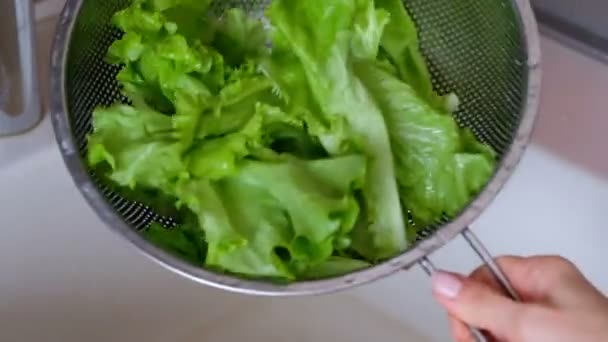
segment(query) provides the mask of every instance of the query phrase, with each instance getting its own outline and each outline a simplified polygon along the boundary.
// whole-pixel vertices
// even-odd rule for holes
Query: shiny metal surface
[[[0,136],[22,133],[36,125],[42,117],[42,110],[38,87],[38,81],[36,64],[33,5],[29,0],[0,0],[0,13],[2,13],[2,20],[0,20]]]
[[[470,229],[466,228],[462,232],[463,237],[494,277],[499,285],[500,284],[507,295],[512,299],[516,301],[521,301],[520,297],[502,270],[493,258],[491,253],[486,248],[479,239]],[[418,262],[427,275],[431,276],[439,270],[429,258],[425,256]],[[489,340],[480,329],[467,325],[472,337],[475,342],[487,342]]]
[[[423,257],[419,262],[422,268],[429,277],[432,277],[438,270],[434,263],[427,257]],[[482,331],[477,328],[467,325],[469,331],[474,342],[488,342],[488,340],[485,336]]]
[[[429,62],[436,88],[440,93],[457,92],[462,102],[457,118],[461,124],[471,128],[479,138],[493,146],[500,156],[500,166],[492,180],[478,197],[457,217],[425,230],[418,243],[400,255],[366,270],[330,279],[281,285],[259,281],[245,280],[195,267],[160,250],[143,239],[137,231],[155,220],[167,226],[172,224],[171,218],[161,217],[141,204],[126,201],[118,194],[100,185],[88,171],[82,157],[86,151],[86,135],[90,130],[90,116],[94,107],[121,99],[114,76],[119,70],[103,62],[107,47],[122,34],[108,24],[112,14],[129,2],[122,0],[69,0],[61,16],[51,58],[51,115],[59,146],[72,177],[87,201],[110,227],[130,241],[146,254],[166,267],[195,281],[227,290],[258,295],[299,295],[331,292],[372,281],[412,266],[462,232],[490,203],[505,183],[520,159],[529,140],[537,112],[540,83],[540,54],[537,28],[529,3],[524,0],[464,0],[456,2],[451,0],[407,0],[406,4],[419,28],[422,48]],[[215,2],[217,13],[237,5],[259,15],[268,0]]]

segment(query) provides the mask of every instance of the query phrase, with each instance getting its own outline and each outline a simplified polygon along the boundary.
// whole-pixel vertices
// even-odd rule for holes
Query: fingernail
[[[462,287],[462,283],[460,279],[454,275],[449,273],[443,272],[436,272],[432,277],[432,282],[433,290],[437,293],[445,297],[450,298],[455,298],[460,291]]]

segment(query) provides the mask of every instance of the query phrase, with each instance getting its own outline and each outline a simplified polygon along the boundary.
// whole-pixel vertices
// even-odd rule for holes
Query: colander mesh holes
[[[101,0],[88,0],[83,3],[82,8],[75,26],[68,55],[67,80],[67,103],[74,136],[83,159],[87,150],[87,135],[92,131],[91,118],[92,111],[99,105],[110,105],[118,101],[127,103],[128,99],[121,95],[116,76],[121,68],[105,63],[105,56],[110,45],[123,34],[111,24],[111,17],[115,12],[128,6],[130,1],[126,0],[105,1]],[[109,185],[103,182],[92,171],[91,176],[100,191],[121,217],[135,229],[143,229],[153,222],[157,222],[166,227],[174,227],[176,222],[171,218],[163,217],[154,213],[151,209],[142,204],[125,199]]]
[[[493,147],[501,159],[512,143],[522,115],[527,82],[526,57],[525,45],[512,1],[504,0],[464,0],[452,1],[406,0],[404,4],[412,16],[419,30],[421,46],[431,73],[436,91],[441,94],[456,93],[461,101],[460,110],[454,115],[460,124],[471,129],[479,139]],[[444,217],[440,222],[420,230],[417,239],[422,240],[429,236],[438,228],[449,221],[449,217]]]
[[[519,24],[511,0],[406,0],[405,4],[418,26],[422,49],[427,59],[436,90],[443,95],[454,91],[461,99],[461,108],[455,115],[459,123],[470,128],[479,138],[493,147],[501,158],[512,142],[523,112],[526,78],[526,50]],[[97,105],[109,105],[117,101],[127,101],[120,93],[115,77],[119,69],[104,62],[108,46],[122,34],[110,24],[113,13],[129,5],[130,0],[85,0],[74,27],[68,57],[66,87],[67,102],[73,133],[83,157],[86,152],[86,137],[91,129],[91,113]],[[127,200],[94,177],[100,191],[121,217],[135,229],[141,229],[153,222],[158,222],[167,227],[175,226],[174,220],[158,215],[144,205]],[[215,14],[220,15],[228,8],[239,7],[258,17],[271,0],[218,0],[211,6]],[[425,238],[444,222],[422,230],[418,237]]]

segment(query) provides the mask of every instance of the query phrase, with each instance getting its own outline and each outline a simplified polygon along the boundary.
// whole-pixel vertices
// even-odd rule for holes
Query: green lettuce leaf
[[[401,0],[374,0],[376,7],[384,10],[390,13],[390,21],[386,26],[381,39],[381,48],[386,57],[397,68],[400,79],[412,86],[422,98],[439,110],[447,110],[446,101],[435,93],[433,87],[429,70],[425,59],[421,53],[417,30],[414,22],[408,13]]]
[[[321,264],[331,256],[335,242],[340,236],[348,234],[354,224],[359,208],[352,192],[363,180],[365,169],[365,160],[358,156],[306,162],[294,160],[280,163],[247,162],[241,166],[238,173],[216,182],[201,180],[185,180],[178,189],[177,195],[183,204],[199,215],[200,223],[205,232],[208,249],[206,264],[212,267],[245,275],[294,279],[296,275],[316,265]]]
[[[295,75],[300,79],[290,81],[284,92],[290,93],[297,81],[299,89],[309,89],[309,102],[315,102],[323,115],[330,118],[341,117],[347,122],[354,139],[369,159],[367,180],[364,190],[369,227],[372,239],[367,242],[373,246],[374,254],[365,256],[372,258],[389,257],[404,249],[407,245],[404,222],[395,175],[395,167],[385,121],[380,111],[352,70],[352,59],[351,42],[356,41],[360,56],[374,57],[369,53],[374,49],[354,40],[353,17],[374,18],[366,23],[382,21],[383,12],[378,12],[365,0],[341,0],[328,2],[323,0],[295,1],[277,0],[272,2],[267,14],[273,25],[273,58],[267,71],[271,78],[280,82],[282,71],[295,67],[302,70]],[[381,36],[380,32],[372,33],[374,27],[381,32],[382,26],[378,24],[358,30],[376,38]],[[278,49],[278,55],[274,58],[274,48]],[[291,51],[294,56],[289,57],[287,51]]]
[[[224,14],[223,18],[216,23],[216,32],[212,44],[222,55],[227,63],[231,65],[236,66],[243,64],[246,60],[257,59],[266,54],[270,49],[266,46],[267,40],[267,36],[261,21],[250,17],[241,9],[230,9]]]
[[[356,72],[364,81],[368,89],[382,110],[388,125],[394,154],[397,165],[397,174],[402,202],[419,225],[425,226],[439,221],[445,213],[450,216],[456,215],[487,182],[492,175],[495,167],[494,154],[490,148],[478,142],[471,132],[463,132],[458,126],[453,118],[438,111],[418,95],[414,88],[381,69],[369,64],[359,64]]]
[[[213,0],[136,0],[136,1],[154,9],[156,11],[165,11],[172,8],[181,7],[188,9],[190,11],[206,13],[205,12]]]
[[[160,224],[154,223],[144,231],[144,237],[153,244],[189,262],[194,265],[200,266],[204,266],[207,250],[204,233],[199,227],[197,221],[182,224],[170,229],[163,227]]]
[[[166,20],[160,11],[149,11],[142,7],[142,1],[135,1],[132,5],[115,14],[112,19],[113,24],[126,33],[136,33],[148,37],[157,35],[165,28]]]
[[[154,223],[142,233],[150,242],[195,265],[246,277],[280,280],[318,279],[360,270],[404,251],[415,230],[457,213],[483,188],[496,167],[493,149],[479,141],[471,131],[459,127],[452,115],[457,96],[442,97],[434,93],[431,78],[419,45],[417,30],[401,0],[274,0],[267,9],[265,23],[239,9],[229,9],[219,18],[212,14],[211,0],[133,0],[129,6],[113,15],[113,23],[125,33],[108,49],[107,62],[122,67],[116,78],[129,102],[95,109],[87,153],[88,164],[126,198],[152,207],[157,213],[174,218],[181,224],[168,230]]]
[[[186,148],[175,135],[170,117],[154,111],[140,110],[124,105],[116,105],[108,108],[99,108],[93,114],[93,120],[94,132],[89,136],[88,143],[89,150],[88,155],[89,164],[93,166],[104,163],[110,166],[112,171],[109,175],[110,179],[121,186],[133,189],[138,185],[148,188],[160,189],[172,193],[173,183],[187,172],[182,154]]]
[[[308,270],[301,275],[301,279],[320,279],[332,277],[350,273],[353,272],[362,270],[371,266],[371,264],[367,262],[355,259],[336,256],[332,256],[323,263],[308,269]]]

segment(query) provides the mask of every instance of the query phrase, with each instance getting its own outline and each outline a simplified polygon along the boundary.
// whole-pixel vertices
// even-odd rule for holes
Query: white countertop
[[[12,338],[28,341],[24,336],[33,336],[31,324],[62,341],[97,328],[104,333],[100,340],[150,339],[150,331],[154,331],[152,340],[164,340],[187,328],[185,316],[203,320],[221,316],[246,302],[255,300],[204,288],[162,269],[106,228],[86,204],[73,184],[56,148],[50,122],[46,117],[42,124],[26,135],[0,139],[0,223],[4,235],[0,243],[0,269],[5,274],[0,279],[0,331],[13,333]],[[605,150],[608,145],[608,136],[602,133],[608,126],[608,67],[549,40],[543,40],[544,76],[542,110],[533,143],[509,184],[473,227],[494,253],[519,254],[553,253],[568,256],[604,291],[608,291],[608,278],[602,260],[608,259],[608,230],[605,222],[608,218],[608,161]],[[447,337],[444,315],[431,299],[428,280],[420,270],[416,269],[350,292],[434,341],[445,341]],[[463,241],[456,240],[432,257],[438,265],[454,270],[467,271],[479,263]],[[53,30],[51,22],[39,26],[40,37],[47,42]],[[133,335],[118,334],[121,326],[133,326]],[[46,66],[46,54],[41,52],[40,61]]]

